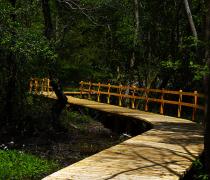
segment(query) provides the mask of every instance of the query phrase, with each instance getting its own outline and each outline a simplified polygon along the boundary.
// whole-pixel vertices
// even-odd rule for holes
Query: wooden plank
[[[132,117],[140,121],[144,120],[144,121],[153,125],[153,129],[132,138],[117,145],[102,151],[94,155],[67,167],[44,178],[44,180],[68,179],[79,180],[93,179],[95,180],[116,179],[165,180],[177,180],[184,176],[191,166],[193,160],[201,154],[203,150],[203,130],[201,126],[190,121],[183,119],[166,116],[120,107],[72,97],[68,96],[68,102],[77,105],[97,110],[122,116]],[[55,98],[55,95],[51,95],[50,98]]]

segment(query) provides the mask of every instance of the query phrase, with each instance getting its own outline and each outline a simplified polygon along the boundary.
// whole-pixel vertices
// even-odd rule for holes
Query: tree
[[[209,72],[206,76],[205,81],[205,88],[207,100],[206,103],[206,107],[205,124],[204,143],[205,164],[206,170],[210,178],[210,74]],[[205,30],[206,44],[207,42],[206,48],[205,55],[207,66],[208,64],[209,71],[210,73],[210,52],[209,54],[210,42],[209,44],[210,40],[210,1],[206,1],[206,6],[208,9],[206,13],[206,25]]]
[[[198,37],[196,28],[195,27],[195,26],[192,16],[190,8],[188,1],[189,0],[184,0],[184,3],[185,7],[189,22],[193,35],[196,39],[196,41]]]
[[[34,1],[25,4],[22,0],[12,0],[10,1],[4,0],[0,2],[0,19],[1,23],[0,34],[0,49],[1,53],[0,74],[1,82],[0,95],[1,109],[0,107],[1,117],[1,127],[4,129],[10,130],[11,134],[17,133],[21,133],[25,119],[26,114],[25,114],[27,102],[28,81],[31,77],[38,76],[44,76],[45,73],[50,61],[55,58],[55,55],[52,48],[50,47],[49,43],[43,35],[41,16],[41,9],[38,2]]]
[[[53,29],[52,25],[51,12],[49,5],[49,0],[42,0],[42,7],[44,19],[45,25],[45,29],[44,34],[48,39],[52,39],[51,38],[53,34]]]

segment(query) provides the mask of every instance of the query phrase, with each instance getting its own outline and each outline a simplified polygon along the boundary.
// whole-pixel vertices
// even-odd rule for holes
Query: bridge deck
[[[44,180],[59,179],[73,179],[77,180],[81,179],[84,180],[119,179],[126,180],[130,179],[143,180],[160,180],[158,179],[173,180],[180,179],[190,167],[193,160],[201,154],[203,150],[203,130],[201,126],[188,120],[166,116],[150,113],[140,111],[96,102],[83,99],[74,98],[68,95],[68,102],[85,107],[86,107],[109,113],[113,113],[125,116],[127,116],[146,121],[154,126],[152,129],[140,135],[136,136],[117,145],[107,149],[67,167],[56,172],[44,178]],[[50,98],[56,98],[52,94]]]

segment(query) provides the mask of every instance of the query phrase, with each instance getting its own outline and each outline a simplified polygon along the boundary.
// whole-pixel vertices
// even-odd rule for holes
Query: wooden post
[[[42,79],[41,84],[41,94],[43,94],[44,90],[44,79]]]
[[[97,101],[100,102],[100,82],[98,82],[98,86],[97,97]]]
[[[43,78],[43,92],[47,91],[46,90],[46,81],[45,83],[46,79],[47,78]]]
[[[110,104],[110,88],[111,86],[109,82],[108,85],[108,90],[107,103]]]
[[[92,100],[91,99],[91,88],[92,84],[89,80],[89,84],[88,95],[88,99]]]
[[[81,81],[80,84],[80,93],[82,99],[83,97],[83,81]]]
[[[119,95],[120,93],[119,100],[119,106],[122,106],[122,85],[120,83],[119,88]]]
[[[195,116],[197,108],[197,103],[198,95],[197,91],[194,91],[194,104],[192,116],[192,120],[194,121],[195,120]]]
[[[179,95],[178,108],[178,116],[180,119],[181,115],[181,109],[182,111],[181,107],[182,108],[181,104],[182,100],[182,90],[179,91]]]
[[[38,80],[35,80],[34,84],[35,82],[35,94],[38,94]]]
[[[131,86],[133,87],[132,97],[133,95],[131,103],[131,108],[134,109],[135,107],[135,96],[134,98],[135,94],[135,86]]]
[[[49,96],[50,83],[50,79],[47,79],[47,95]]]
[[[163,114],[164,112],[164,89],[162,89],[161,92],[161,99],[160,110],[160,114]]]
[[[45,78],[45,83],[44,81],[45,87],[45,92],[48,92],[48,78]]]
[[[33,83],[33,79],[31,79],[29,85],[29,92],[32,93]]]
[[[148,111],[148,90],[149,89],[145,88],[145,101],[146,99],[145,106],[145,111]]]

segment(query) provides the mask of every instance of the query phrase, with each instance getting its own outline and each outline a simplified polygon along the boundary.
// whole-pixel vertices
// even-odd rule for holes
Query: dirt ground
[[[46,129],[44,132],[40,132],[33,136],[29,136],[22,138],[18,138],[13,141],[4,139],[4,144],[10,149],[18,149],[28,153],[33,154],[46,159],[57,161],[61,168],[68,166],[76,162],[101,151],[102,150],[112,146],[121,142],[127,139],[128,137],[121,135],[115,133],[106,128],[99,122],[95,121],[91,121],[91,123],[85,124],[85,128],[78,128],[76,124],[71,124],[70,122],[68,129],[60,130],[59,131],[55,130]]]

